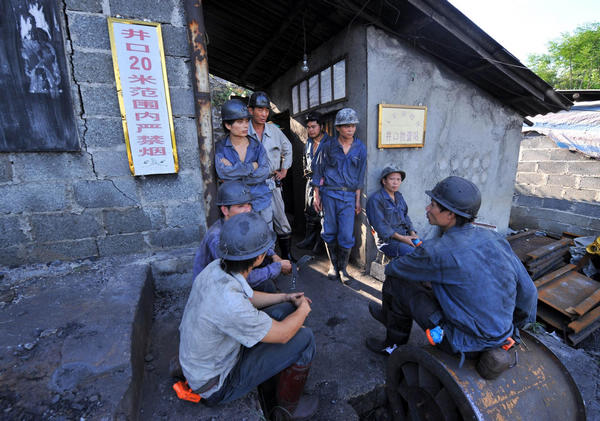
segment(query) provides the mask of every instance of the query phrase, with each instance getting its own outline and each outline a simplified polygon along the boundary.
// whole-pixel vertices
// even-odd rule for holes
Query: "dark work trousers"
[[[315,343],[312,329],[302,327],[294,337],[285,344],[265,343],[261,342],[250,348],[243,347],[238,361],[227,377],[222,387],[209,397],[201,401],[209,406],[213,406],[219,403],[226,403],[241,397],[260,384],[294,364],[305,366],[311,362],[315,353]],[[275,320],[281,321],[295,310],[295,306],[289,302],[285,302],[262,309]]]
[[[389,345],[393,343],[400,345],[407,343],[411,331],[413,320],[424,330],[432,328],[439,324],[443,316],[441,308],[434,295],[432,290],[426,287],[421,282],[414,282],[404,281],[398,278],[387,276],[383,286],[383,315],[386,327],[386,341]],[[451,351],[445,340],[441,345],[446,351]]]

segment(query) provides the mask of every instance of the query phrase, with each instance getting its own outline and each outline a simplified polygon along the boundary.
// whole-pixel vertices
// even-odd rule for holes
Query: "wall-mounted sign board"
[[[162,38],[161,25],[157,23],[109,18],[108,22],[115,77],[130,169],[134,176],[142,175],[176,173],[178,169],[178,162]]]
[[[379,104],[379,121],[378,148],[423,147],[425,138],[427,108],[423,106],[391,105],[387,104]]]

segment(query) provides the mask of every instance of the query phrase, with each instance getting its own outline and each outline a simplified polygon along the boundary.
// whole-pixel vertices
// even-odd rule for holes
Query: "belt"
[[[201,394],[209,390],[218,384],[220,376],[218,375],[209,380],[209,381],[199,388],[195,389],[194,392],[198,394]]]
[[[358,189],[348,187],[344,187],[326,186],[322,186],[328,190],[344,191],[349,192],[354,192]]]

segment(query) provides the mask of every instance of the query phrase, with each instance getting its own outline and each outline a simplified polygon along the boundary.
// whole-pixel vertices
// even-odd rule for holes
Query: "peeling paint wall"
[[[159,1],[123,0],[63,0],[59,6],[63,11],[62,24],[68,63],[71,70],[70,79],[82,150],[76,153],[16,153],[0,154],[0,193],[4,199],[0,204],[0,264],[11,265],[143,252],[197,244],[205,230],[205,210],[195,117],[189,50],[182,0]],[[129,169],[114,79],[108,31],[107,16],[161,22],[180,167],[179,174],[133,177]]]

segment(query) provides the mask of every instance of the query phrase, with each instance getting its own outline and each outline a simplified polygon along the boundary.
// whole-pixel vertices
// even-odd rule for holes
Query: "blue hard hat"
[[[249,187],[239,180],[231,180],[225,182],[219,186],[217,194],[217,200],[216,202],[217,206],[225,206],[249,203],[252,201],[252,196]]]
[[[481,194],[477,186],[470,181],[464,178],[456,176],[450,176],[436,184],[433,190],[426,191],[426,194],[443,206],[456,214],[466,218],[475,218],[480,207],[481,203]]]
[[[226,260],[239,261],[254,258],[260,255],[273,247],[277,235],[270,229],[265,221],[258,213],[252,212],[248,212],[235,215],[224,222],[221,232],[218,250],[218,256]]]

